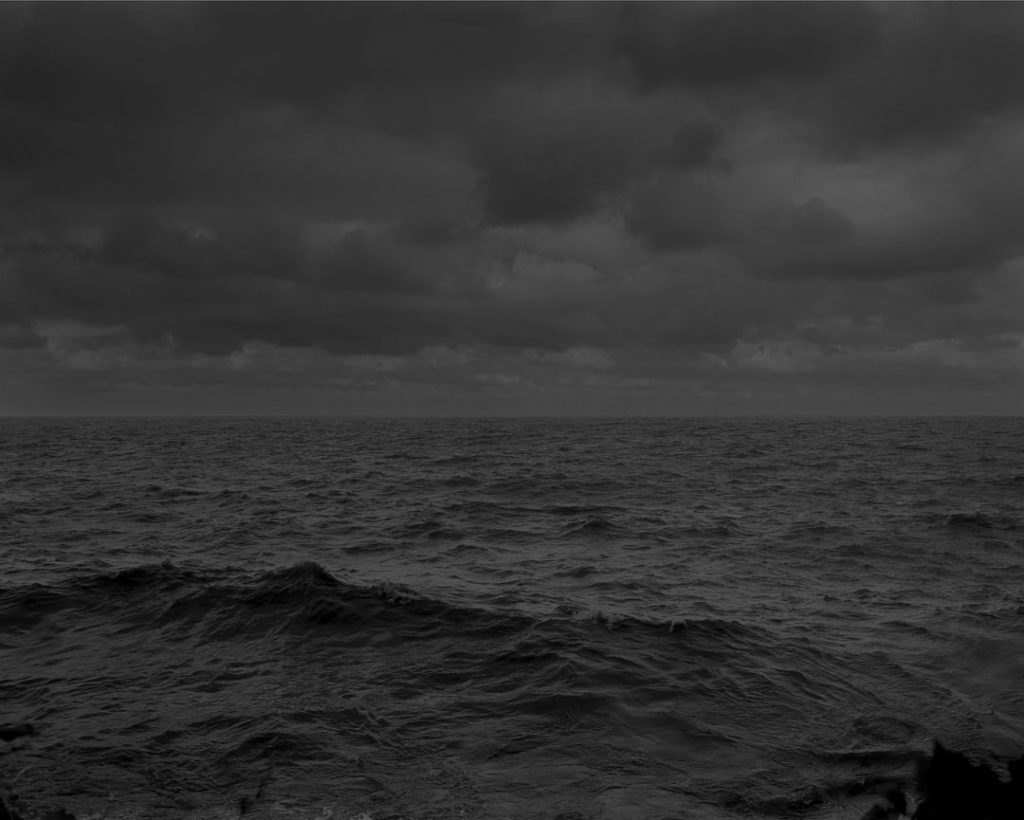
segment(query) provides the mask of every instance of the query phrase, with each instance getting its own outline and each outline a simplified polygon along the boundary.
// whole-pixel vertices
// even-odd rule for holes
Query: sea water
[[[0,419],[0,722],[28,721],[38,734],[0,746],[0,788],[28,807],[64,807],[79,817],[514,818],[695,818],[856,817],[870,804],[872,783],[911,783],[915,758],[936,739],[990,761],[1024,751],[1024,420],[1015,418],[449,419],[291,418],[130,419]]]

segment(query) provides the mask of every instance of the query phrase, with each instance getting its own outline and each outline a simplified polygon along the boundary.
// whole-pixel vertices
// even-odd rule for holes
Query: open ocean
[[[81,818],[559,818],[857,818],[873,803],[872,783],[912,781],[915,758],[936,739],[988,761],[1024,753],[1024,418],[426,419],[6,419],[0,426],[0,722],[31,722],[38,734],[0,746],[0,786],[30,808],[64,807]]]

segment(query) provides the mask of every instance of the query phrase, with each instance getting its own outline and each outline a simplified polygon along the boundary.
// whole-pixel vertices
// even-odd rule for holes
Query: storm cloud
[[[1024,14],[1017,4],[755,3],[158,3],[13,3],[0,5],[0,412],[629,412],[1019,412],[1024,394],[1024,229]]]

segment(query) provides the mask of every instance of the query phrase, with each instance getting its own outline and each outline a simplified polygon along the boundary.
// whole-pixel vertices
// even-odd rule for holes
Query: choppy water
[[[0,721],[31,721],[40,734],[0,750],[0,783],[30,802],[106,817],[621,818],[856,817],[870,802],[857,785],[884,778],[910,780],[914,756],[936,738],[986,757],[1024,750],[1024,419],[860,419],[484,420],[339,419],[61,420],[0,419]]]

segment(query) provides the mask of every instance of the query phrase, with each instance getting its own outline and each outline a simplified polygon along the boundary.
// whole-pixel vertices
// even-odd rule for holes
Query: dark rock
[[[915,820],[1021,820],[1024,816],[1024,757],[1009,764],[1010,782],[1003,782],[992,768],[984,763],[974,764],[962,753],[948,750],[936,741],[931,757],[920,760],[917,775],[917,787],[923,798],[914,815]]]

